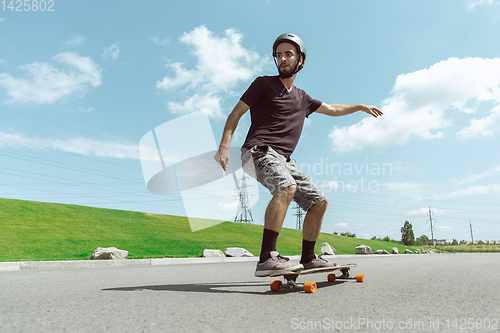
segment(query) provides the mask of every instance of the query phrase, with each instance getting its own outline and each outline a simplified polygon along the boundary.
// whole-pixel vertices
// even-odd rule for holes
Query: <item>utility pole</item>
[[[472,241],[472,245],[474,245],[473,234],[472,226],[471,224],[471,220],[469,220],[470,228],[471,237]]]
[[[296,223],[296,229],[300,230],[302,229],[303,217],[303,212],[301,208],[298,204],[296,204],[295,209],[296,209],[296,213],[294,214],[297,218]]]
[[[246,181],[248,178],[244,172],[243,176],[240,182],[239,189],[239,202],[236,216],[234,222],[247,223],[253,223],[253,219],[251,211],[249,204],[248,197],[247,185]],[[235,180],[236,182],[236,177]]]
[[[430,224],[431,231],[432,243],[434,247],[435,245],[435,241],[433,232],[432,217],[430,207],[429,208]]]

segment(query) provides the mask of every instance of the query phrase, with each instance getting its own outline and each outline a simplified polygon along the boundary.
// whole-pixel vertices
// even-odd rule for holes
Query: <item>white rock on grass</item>
[[[399,251],[397,247],[393,247],[392,252],[392,254],[399,254]]]
[[[224,257],[225,257],[225,255],[221,250],[215,249],[205,249],[203,252],[202,257],[207,258]]]
[[[356,248],[356,254],[373,254],[373,253],[370,247],[365,245],[361,245],[357,247]]]
[[[383,249],[380,249],[376,251],[375,250],[374,254],[378,254],[381,255],[385,254],[389,254],[389,253],[388,251]]]
[[[405,249],[405,254],[413,254],[413,252],[411,250],[407,249]]]
[[[228,257],[253,257],[254,255],[247,250],[243,248],[235,247],[229,247],[225,249],[225,255]]]
[[[91,259],[94,260],[125,260],[128,255],[128,251],[117,249],[116,247],[100,248],[100,247],[96,249],[92,255]]]
[[[321,254],[324,255],[335,255],[335,249],[327,242],[325,242],[321,244]]]

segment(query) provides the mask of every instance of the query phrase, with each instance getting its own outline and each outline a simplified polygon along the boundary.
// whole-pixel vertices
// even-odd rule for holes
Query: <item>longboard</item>
[[[328,274],[327,277],[328,282],[333,282],[337,279],[350,279],[355,280],[358,282],[364,282],[364,274],[356,274],[356,276],[350,276],[349,272],[351,267],[357,267],[357,264],[349,264],[345,265],[325,268],[305,269],[299,271],[282,273],[270,275],[270,277],[276,277],[283,276],[286,281],[286,284],[279,280],[273,280],[270,285],[271,291],[276,292],[280,292],[283,288],[294,289],[303,289],[307,293],[315,293],[317,288],[316,282],[309,281],[299,285],[296,281],[299,275],[304,275],[325,272],[331,272],[337,270],[341,271],[342,275],[337,276],[333,273]]]

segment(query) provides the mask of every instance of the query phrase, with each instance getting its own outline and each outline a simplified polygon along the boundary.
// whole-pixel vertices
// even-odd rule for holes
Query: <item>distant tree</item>
[[[429,237],[425,235],[421,235],[417,240],[420,240],[422,243],[422,245],[432,245],[432,241],[428,238]]]
[[[458,241],[455,239],[453,239],[451,245],[459,245]]]
[[[459,244],[462,245],[466,245],[467,243],[467,241],[465,240],[461,240]]]
[[[333,231],[333,235],[338,235],[339,233],[335,231],[334,233]]]
[[[356,234],[348,232],[344,232],[340,234],[342,236],[355,238],[356,236]]]
[[[402,237],[401,239],[403,244],[409,246],[414,244],[415,240],[415,238],[411,223],[407,221],[405,221],[405,223],[403,227],[401,229]]]
[[[387,236],[383,238],[382,241],[389,242],[393,242],[393,240],[388,236]]]

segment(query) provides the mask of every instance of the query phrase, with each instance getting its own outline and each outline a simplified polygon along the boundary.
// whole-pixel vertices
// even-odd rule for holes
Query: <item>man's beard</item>
[[[296,72],[297,67],[297,63],[292,67],[293,66],[289,65],[289,69],[282,69],[281,64],[278,68],[279,73],[279,77],[283,79],[291,78]]]

